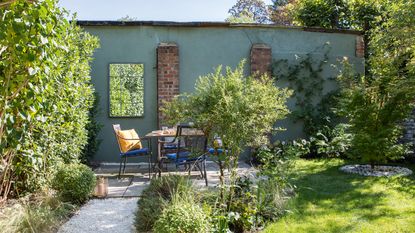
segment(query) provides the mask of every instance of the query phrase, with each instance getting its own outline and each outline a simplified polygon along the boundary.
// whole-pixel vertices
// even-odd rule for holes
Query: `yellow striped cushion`
[[[134,129],[130,129],[128,130],[119,130],[117,133],[121,150],[124,153],[130,150],[137,149],[141,149],[142,147],[142,145],[139,137],[137,133]]]

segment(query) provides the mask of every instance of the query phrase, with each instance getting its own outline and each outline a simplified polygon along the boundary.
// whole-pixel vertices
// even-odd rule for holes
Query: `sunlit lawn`
[[[277,222],[267,227],[264,232],[345,232],[415,232],[415,176],[387,178],[365,177],[343,173],[337,169],[346,162],[336,159],[333,160],[299,160],[296,164],[294,179],[293,183],[297,186],[297,195],[290,201],[289,206],[292,212]],[[414,171],[415,166],[408,166]]]

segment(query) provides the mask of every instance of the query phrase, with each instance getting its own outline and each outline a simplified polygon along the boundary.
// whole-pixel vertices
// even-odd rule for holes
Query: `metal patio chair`
[[[184,167],[185,171],[187,171],[190,177],[191,171],[195,169],[199,170],[201,176],[205,181],[206,187],[208,184],[206,169],[207,145],[207,140],[206,136],[202,135],[194,135],[185,133],[186,130],[195,130],[197,129],[187,124],[182,124],[177,126],[176,135],[173,140],[161,142],[161,143],[165,143],[170,145],[174,144],[176,148],[167,150],[166,153],[163,154],[159,163],[159,169],[160,169],[164,162],[169,162],[174,163],[177,169],[180,167]],[[159,171],[159,176],[161,176],[161,169]]]
[[[152,157],[151,140],[148,138],[140,138],[141,144],[144,141],[146,141],[147,146],[139,149],[132,149],[128,151],[124,152],[123,153],[121,147],[120,143],[120,139],[127,140],[137,140],[137,139],[121,137],[118,133],[121,129],[120,125],[119,124],[115,124],[114,123],[113,128],[117,141],[120,153],[119,155],[120,157],[119,178],[121,175],[121,170],[123,174],[125,173],[125,169],[128,158],[147,156],[148,158],[148,165],[149,179],[151,179],[151,169],[152,165],[151,161]],[[123,162],[125,164],[122,166]]]

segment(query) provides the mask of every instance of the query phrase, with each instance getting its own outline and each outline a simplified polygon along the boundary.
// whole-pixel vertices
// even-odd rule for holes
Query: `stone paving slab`
[[[96,175],[108,177],[108,198],[121,197],[139,197],[144,189],[149,185],[150,181],[148,177],[148,168],[146,164],[140,165],[127,165],[125,174],[123,174],[119,179],[118,174],[118,165],[108,165],[102,166],[95,170]],[[206,167],[209,187],[216,187],[219,183],[219,169],[217,164],[209,160]],[[190,179],[192,180],[194,185],[199,188],[205,188],[205,180],[201,178],[199,171],[192,171]],[[238,175],[249,175],[256,172],[251,166],[242,162],[238,164]],[[188,176],[187,172],[176,170],[175,165],[169,164],[166,172],[162,172],[162,176],[173,175],[179,175]],[[225,177],[229,177],[229,171],[225,170]]]

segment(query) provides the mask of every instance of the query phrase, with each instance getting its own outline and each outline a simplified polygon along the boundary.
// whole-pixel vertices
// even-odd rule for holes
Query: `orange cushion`
[[[141,149],[142,147],[142,145],[139,137],[137,133],[134,129],[131,129],[127,130],[121,130],[117,131],[118,138],[121,150],[124,153],[130,150],[137,149]]]

